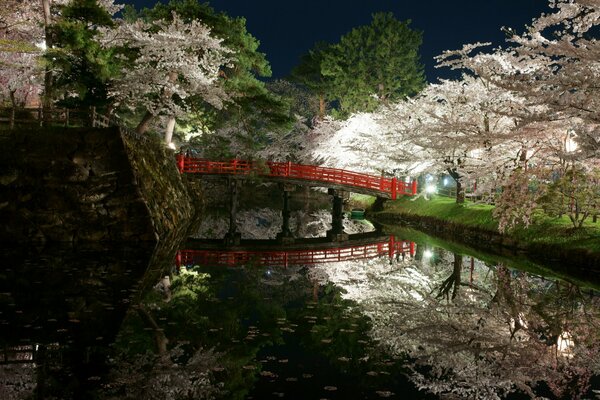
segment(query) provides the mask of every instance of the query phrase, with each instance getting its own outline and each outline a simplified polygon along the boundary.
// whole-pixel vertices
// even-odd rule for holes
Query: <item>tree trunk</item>
[[[153,317],[150,313],[144,306],[140,304],[137,309],[140,316],[145,321],[151,326],[154,331],[155,336],[155,340],[157,347],[157,351],[161,358],[166,358],[168,355],[168,350],[167,346],[169,341],[164,332],[159,326],[156,322]]]
[[[454,253],[454,257],[453,270],[452,274],[445,280],[444,280],[439,289],[437,296],[437,298],[443,298],[450,299],[450,289],[452,292],[451,299],[455,299],[458,293],[459,288],[461,283],[461,277],[463,262],[463,256],[459,254]]]
[[[461,183],[460,180],[456,180],[456,190],[457,188],[456,197],[456,203],[459,204],[463,204],[465,201],[465,193],[464,188]]]
[[[526,147],[523,145],[520,152],[519,163],[520,166],[522,166],[524,171],[527,171],[527,166],[528,162],[527,157],[527,147]]]
[[[16,90],[10,90],[10,96],[11,104],[12,108],[11,109],[9,125],[9,129],[13,129],[14,128],[15,120],[16,109],[17,107],[15,95]]]
[[[168,120],[165,132],[165,142],[167,145],[171,144],[175,125],[176,124],[176,120],[174,116],[170,116]]]
[[[51,68],[47,65],[45,69],[44,80],[44,86],[43,97],[42,101],[44,112],[44,118],[49,114],[48,112],[51,107],[52,101],[52,94],[53,78]],[[44,31],[45,35],[44,39],[45,41],[46,49],[50,49],[53,44],[51,32],[50,30],[51,20],[50,6],[51,0],[41,0],[44,17]]]
[[[460,174],[455,170],[457,169],[447,169],[448,174],[453,178],[456,183],[456,202],[457,204],[461,204],[465,202],[465,195],[464,188],[461,182],[460,181]]]
[[[319,112],[318,117],[319,115],[319,120],[323,120],[325,116],[326,110],[326,105],[325,98],[323,94],[320,94],[319,97]]]
[[[461,281],[461,276],[463,264],[463,256],[459,254],[455,253],[454,252],[453,274],[454,278],[453,287],[452,300],[456,297]]]
[[[148,111],[147,111],[142,120],[138,125],[135,130],[137,133],[142,134],[146,133],[149,128],[149,125],[151,121],[154,117],[155,116]]]

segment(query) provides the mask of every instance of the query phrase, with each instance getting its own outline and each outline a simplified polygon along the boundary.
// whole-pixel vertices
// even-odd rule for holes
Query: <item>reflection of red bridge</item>
[[[309,265],[374,258],[384,256],[391,258],[398,256],[415,255],[415,242],[397,241],[391,235],[388,241],[377,242],[343,247],[318,247],[313,245],[312,248],[291,248],[284,250],[241,250],[221,249],[180,250],[177,255],[177,266],[203,265],[210,266],[237,266],[246,265],[269,266]],[[330,246],[332,243],[324,243]]]
[[[177,158],[177,165],[180,172],[185,173],[208,175],[258,176],[267,177],[269,180],[295,184],[314,186],[324,186],[336,189],[346,190],[394,199],[402,195],[415,195],[417,190],[416,181],[406,182],[393,178],[387,178],[344,170],[317,166],[296,164],[289,162],[273,162],[259,163],[241,160],[219,161],[213,161],[186,156],[179,154]]]

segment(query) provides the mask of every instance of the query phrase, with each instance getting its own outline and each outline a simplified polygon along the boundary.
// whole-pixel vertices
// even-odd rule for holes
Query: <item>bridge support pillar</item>
[[[344,216],[343,211],[343,192],[335,189],[329,189],[328,194],[333,196],[332,219],[332,227],[327,233],[327,238],[332,241],[343,241],[348,240],[349,236],[348,234],[344,233],[343,226],[343,220]]]
[[[283,244],[288,244],[294,242],[294,238],[290,229],[289,223],[290,219],[290,211],[289,204],[290,192],[295,191],[295,186],[285,184],[281,184],[280,187],[283,192],[283,199],[282,222],[282,230],[277,235],[277,241]]]
[[[241,234],[237,231],[236,220],[238,200],[239,183],[237,179],[228,179],[228,184],[230,195],[230,201],[229,230],[226,234],[224,240],[226,245],[230,246],[233,245],[239,245],[241,240]]]

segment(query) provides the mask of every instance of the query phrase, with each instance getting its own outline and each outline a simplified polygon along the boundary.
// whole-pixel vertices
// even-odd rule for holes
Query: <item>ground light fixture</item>
[[[435,185],[427,185],[425,189],[426,193],[431,194],[437,193],[436,192],[437,189]]]
[[[433,252],[429,249],[425,249],[423,253],[423,258],[428,259],[432,258],[433,256]]]

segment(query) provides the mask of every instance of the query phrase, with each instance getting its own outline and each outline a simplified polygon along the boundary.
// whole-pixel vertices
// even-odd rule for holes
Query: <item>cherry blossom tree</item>
[[[22,106],[39,91],[42,68],[39,62],[39,56],[42,50],[35,45],[43,41],[43,32],[40,26],[42,14],[40,1],[30,1],[20,2],[10,0],[0,9],[0,102],[10,104],[12,109],[10,120],[11,128],[14,124],[15,112],[17,107]]]
[[[116,29],[107,31],[103,40],[106,46],[120,45],[129,51],[129,62],[122,72],[122,76],[113,81],[111,95],[117,105],[123,105],[131,109],[142,108],[145,113],[136,130],[141,133],[146,132],[152,119],[161,114],[168,118],[165,141],[170,144],[176,118],[186,112],[190,105],[188,100],[191,95],[199,96],[206,102],[218,109],[222,108],[227,97],[219,82],[219,70],[230,61],[231,51],[221,44],[221,40],[213,37],[209,28],[199,21],[184,22],[175,12],[171,21],[161,20],[149,23],[139,20],[132,23],[123,20]]]

